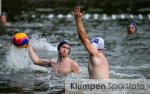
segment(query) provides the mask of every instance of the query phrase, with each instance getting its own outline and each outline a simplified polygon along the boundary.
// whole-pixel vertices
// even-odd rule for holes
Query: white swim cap
[[[96,37],[92,39],[91,42],[92,45],[97,46],[95,47],[99,50],[103,50],[104,48],[104,40],[100,37]]]

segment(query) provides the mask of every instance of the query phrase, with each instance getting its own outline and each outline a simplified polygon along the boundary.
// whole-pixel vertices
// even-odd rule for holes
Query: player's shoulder
[[[70,63],[73,65],[78,65],[78,63],[74,60],[70,59]]]

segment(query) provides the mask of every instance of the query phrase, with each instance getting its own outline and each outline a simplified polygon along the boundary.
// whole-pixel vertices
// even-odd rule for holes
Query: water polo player
[[[134,23],[130,23],[128,26],[127,31],[128,29],[128,35],[132,35],[136,33],[137,31],[137,25]]]
[[[103,51],[104,47],[104,42],[102,38],[97,37],[93,39],[92,39],[91,43],[89,40],[86,33],[83,25],[81,20],[81,16],[83,16],[83,13],[80,12],[80,8],[78,7],[74,8],[74,11],[72,12],[75,18],[77,26],[77,29],[78,35],[81,41],[88,52],[89,54],[89,62],[88,66],[89,76],[90,79],[109,79],[109,68],[107,60],[102,51]]]
[[[69,58],[69,54],[71,50],[71,45],[69,41],[67,40],[62,40],[58,45],[57,47],[58,51],[58,59],[50,59],[52,60],[45,59],[41,59],[37,56],[32,47],[29,42],[29,45],[27,47],[29,54],[31,58],[34,63],[35,64],[41,66],[48,67],[52,67],[53,71],[56,75],[66,75],[70,73],[80,74],[80,71],[79,66],[77,62]]]
[[[8,23],[7,20],[7,14],[4,12],[2,12],[0,16],[0,27],[3,28],[11,26],[11,23]]]

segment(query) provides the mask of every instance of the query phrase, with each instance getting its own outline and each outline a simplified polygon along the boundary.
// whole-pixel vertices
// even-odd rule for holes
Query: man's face
[[[69,53],[71,48],[68,44],[65,44],[61,46],[59,50],[59,54],[63,57],[68,56]]]
[[[2,23],[6,23],[6,16],[4,15],[3,14],[0,18],[0,20]]]
[[[136,32],[136,27],[135,29],[134,25],[129,25],[128,30],[128,31],[132,33]]]

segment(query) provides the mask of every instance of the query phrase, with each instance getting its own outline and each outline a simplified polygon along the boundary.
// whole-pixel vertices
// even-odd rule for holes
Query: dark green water
[[[76,26],[74,18],[70,13],[74,6],[81,5],[82,10],[86,10],[86,14],[82,18],[87,34],[90,39],[96,36],[100,36],[104,38],[105,42],[105,53],[109,63],[110,67],[110,74],[112,79],[150,79],[150,63],[149,65],[150,57],[150,29],[150,25],[149,2],[148,0],[128,1],[130,0],[123,1],[115,0],[112,2],[108,1],[108,0],[96,2],[95,0],[90,1],[73,1],[61,0],[57,1],[49,0],[35,0],[29,1],[29,0],[21,2],[23,0],[3,0],[3,11],[7,12],[10,18],[7,18],[13,23],[12,26],[5,29],[0,37],[0,89],[0,94],[57,94],[64,86],[64,80],[67,78],[73,79],[75,77],[71,75],[64,77],[58,77],[54,76],[51,72],[51,68],[46,68],[35,66],[32,62],[28,54],[26,49],[18,49],[13,46],[11,41],[13,36],[16,32],[24,32],[28,35],[31,40],[31,43],[37,54],[42,58],[54,58],[57,56],[57,52],[56,47],[59,41],[63,39],[67,39],[71,41],[72,45],[72,50],[70,54],[70,57],[78,62],[80,66],[81,70],[81,75],[78,79],[88,78],[87,66],[88,58],[88,54],[79,39],[76,30]],[[138,27],[138,34],[133,36],[127,36],[127,26],[131,20],[132,21],[136,22]]]

